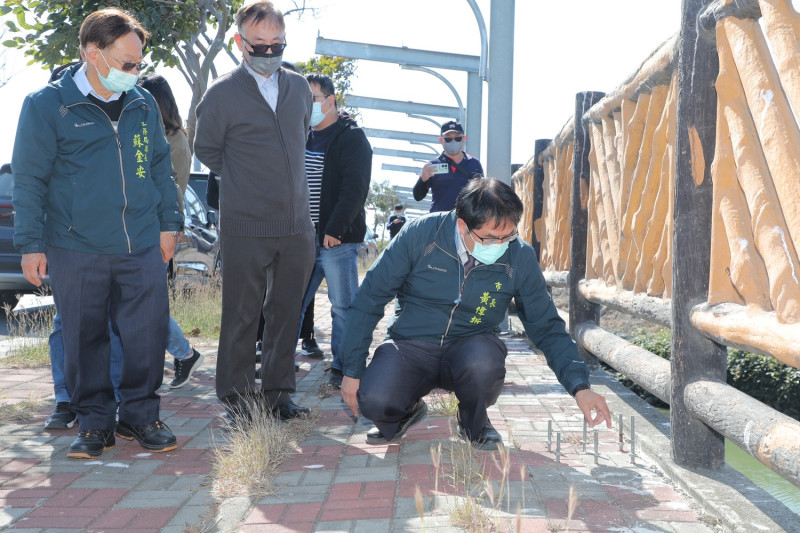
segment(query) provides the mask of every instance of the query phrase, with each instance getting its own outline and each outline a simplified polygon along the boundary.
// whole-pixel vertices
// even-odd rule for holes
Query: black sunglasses
[[[252,49],[252,54],[259,55],[270,55],[270,50],[273,55],[277,55],[282,53],[287,45],[287,43],[259,44],[254,44],[250,42],[243,36],[241,36],[242,41],[248,44]]]
[[[443,138],[444,142],[460,142],[463,140],[463,136],[456,136],[454,137],[445,137]]]

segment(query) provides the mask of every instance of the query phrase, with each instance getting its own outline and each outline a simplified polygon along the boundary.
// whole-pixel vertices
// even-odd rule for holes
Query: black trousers
[[[115,428],[116,404],[114,390],[109,374],[110,356],[109,317],[120,337],[123,353],[123,363],[119,388],[120,399],[119,420],[133,424],[149,424],[159,418],[160,398],[156,391],[162,384],[169,315],[167,280],[159,246],[155,246],[133,254],[104,255],[87,253],[49,246],[46,253],[55,302],[61,318],[65,357],[65,376],[67,388],[71,393],[71,408],[78,414],[80,430]]]
[[[481,334],[451,342],[443,346],[417,340],[395,340],[386,342],[379,346],[361,379],[358,395],[359,410],[367,418],[373,421],[384,437],[391,440],[397,431],[400,420],[410,412],[416,402],[437,387],[455,393],[459,402],[459,420],[469,437],[478,435],[488,421],[487,408],[495,403],[501,392],[505,376],[505,361],[507,349],[504,343],[493,334]]]
[[[315,233],[313,229],[305,233],[284,237],[244,237],[221,235],[221,247],[224,260],[222,287],[222,313],[216,379],[217,396],[226,406],[237,407],[241,398],[260,392],[268,405],[272,406],[289,399],[296,386],[294,366],[294,356],[303,295],[314,264],[314,243]],[[261,313],[265,319],[265,329],[262,341],[261,391],[255,390],[255,366],[253,362],[253,344]]]

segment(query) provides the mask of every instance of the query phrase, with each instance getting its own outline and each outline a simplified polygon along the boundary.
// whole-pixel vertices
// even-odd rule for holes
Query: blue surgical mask
[[[474,245],[473,250],[470,255],[482,263],[487,265],[495,263],[507,250],[510,242],[497,243],[489,245],[485,245],[475,240],[470,233],[470,237],[473,241]]]
[[[110,66],[101,51],[100,53],[109,69],[109,75],[105,77],[98,72],[97,72],[99,80],[106,89],[115,93],[121,93],[129,91],[135,87],[139,78],[138,74],[129,73],[117,69]]]
[[[509,242],[499,243],[500,244],[484,245],[481,243],[476,243],[471,254],[474,258],[484,264],[493,264],[508,250]]]
[[[314,102],[313,105],[309,123],[311,127],[314,127],[321,123],[324,119],[327,113],[323,113],[321,109],[322,103],[320,102]]]

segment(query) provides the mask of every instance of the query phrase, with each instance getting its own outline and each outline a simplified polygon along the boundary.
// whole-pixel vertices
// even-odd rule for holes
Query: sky
[[[525,163],[532,157],[535,139],[554,137],[573,113],[575,94],[584,90],[611,92],[639,67],[652,51],[679,30],[680,8],[679,0],[515,0],[515,18],[506,25],[514,31],[514,50],[511,163]],[[305,61],[314,56],[316,37],[339,40],[480,56],[480,35],[477,22],[467,0],[308,0],[317,13],[287,17],[285,61]],[[393,64],[359,60],[350,90],[353,95],[453,106],[457,101],[443,82],[430,74],[403,69]],[[4,118],[0,133],[0,163],[10,161],[18,115],[25,95],[45,84],[49,74],[37,65],[25,66],[26,59],[15,51],[7,52],[7,74],[16,73],[0,92]],[[439,135],[438,127],[426,120],[408,118],[403,114],[361,109],[361,126]],[[396,185],[414,186],[415,174],[381,170],[382,163],[422,167],[413,160],[374,156],[372,181],[390,181]],[[156,71],[169,79],[184,119],[188,113],[190,91],[180,72],[163,69]],[[455,87],[466,104],[466,72],[439,70]],[[406,142],[370,138],[372,146],[417,151],[430,151]],[[477,0],[488,30],[490,26],[491,0]],[[234,68],[234,63],[222,53],[216,62],[220,73]],[[484,84],[483,125],[485,129],[488,88]],[[285,11],[293,6],[289,0],[275,0],[276,5]],[[482,153],[486,153],[484,133]]]

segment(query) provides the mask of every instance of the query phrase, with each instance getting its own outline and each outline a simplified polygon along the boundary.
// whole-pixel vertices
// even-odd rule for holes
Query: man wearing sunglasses
[[[295,404],[289,395],[296,390],[294,356],[303,295],[314,264],[314,229],[309,210],[309,191],[305,174],[305,149],[313,102],[310,88],[304,77],[281,67],[286,38],[283,15],[268,0],[246,4],[236,14],[237,34],[233,37],[244,58],[239,67],[217,79],[209,88],[197,108],[197,128],[194,147],[196,156],[219,177],[219,224],[221,251],[224,259],[222,315],[216,378],[217,396],[226,408],[228,422],[237,414],[247,417],[254,402],[259,402],[282,420],[308,416],[309,410]],[[262,312],[265,320],[262,348],[261,387],[257,389],[253,359],[253,344]]]
[[[15,244],[22,254],[22,270],[27,280],[38,287],[48,273],[63,327],[65,387],[70,391],[69,408],[77,414],[80,433],[67,452],[70,458],[94,458],[115,445],[115,436],[137,441],[148,451],[163,452],[177,448],[176,438],[159,418],[160,400],[157,391],[162,382],[169,313],[168,290],[163,264],[171,259],[184,220],[179,211],[169,149],[156,103],[150,93],[135,86],[140,72],[145,66],[141,55],[148,34],[134,16],[117,9],[104,9],[87,16],[79,30],[80,54],[84,61],[65,70],[61,78],[27,97],[20,115],[12,163],[14,172]],[[110,324],[117,330],[125,354],[118,388],[120,399],[117,423],[114,388],[108,372],[110,357]]]
[[[457,196],[470,179],[483,177],[483,170],[480,161],[463,151],[466,139],[462,125],[455,120],[451,120],[442,125],[439,140],[443,147],[443,151],[438,158],[427,163],[422,169],[421,174],[413,189],[414,200],[421,201],[426,197],[429,190],[432,190],[432,200],[430,212],[448,211],[454,208]]]
[[[490,450],[502,445],[502,438],[488,419],[487,408],[496,402],[503,388],[507,348],[495,333],[513,297],[528,337],[544,352],[548,364],[566,390],[573,395],[588,423],[593,426],[604,420],[609,428],[612,419],[604,398],[589,388],[589,373],[552,302],[532,247],[517,237],[517,227],[524,206],[511,187],[495,179],[472,179],[459,194],[454,211],[431,214],[411,222],[392,240],[365,277],[346,317],[347,327],[340,346],[345,376],[341,384],[343,399],[356,416],[359,411],[376,425],[366,433],[367,444],[382,444],[399,440],[409,427],[423,419],[428,409],[422,398],[437,387],[454,392],[459,402],[457,434],[478,448]],[[378,346],[368,367],[366,362],[375,326],[384,314],[384,306],[397,294],[402,310],[389,330],[389,340]]]

